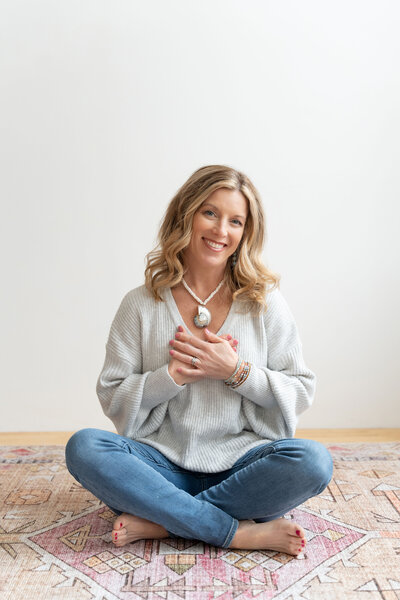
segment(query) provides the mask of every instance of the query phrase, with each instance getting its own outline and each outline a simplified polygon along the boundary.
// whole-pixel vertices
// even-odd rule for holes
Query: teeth
[[[215,248],[218,249],[222,248],[224,245],[225,244],[220,244],[213,242],[209,240],[205,240],[210,246]]]

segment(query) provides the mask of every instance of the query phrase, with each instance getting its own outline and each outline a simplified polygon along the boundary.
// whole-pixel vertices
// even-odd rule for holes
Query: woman
[[[323,491],[332,477],[332,458],[324,446],[312,440],[293,439],[298,415],[310,406],[314,396],[315,376],[305,365],[296,323],[278,287],[279,278],[262,265],[261,256],[264,234],[264,216],[258,192],[245,175],[229,167],[215,165],[198,169],[171,200],[159,233],[159,247],[147,256],[146,284],[125,294],[112,324],[106,347],[105,362],[97,383],[97,391],[104,413],[112,420],[119,434],[86,428],[74,434],[67,444],[66,457],[69,472],[84,486],[119,515],[113,524],[112,539],[117,547],[139,539],[177,537],[200,540],[223,548],[270,549],[296,556],[307,546],[302,526],[283,517],[288,511]]]

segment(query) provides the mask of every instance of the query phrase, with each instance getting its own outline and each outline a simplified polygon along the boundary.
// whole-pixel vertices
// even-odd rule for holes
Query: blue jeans
[[[325,489],[332,477],[333,465],[329,451],[320,442],[304,439],[284,439],[264,444],[250,450],[229,469],[218,473],[204,473],[189,471],[173,463],[159,451],[151,446],[114,433],[97,429],[88,428],[75,432],[66,445],[66,462],[68,470],[77,481],[102,501],[118,515],[123,512],[135,515],[162,525],[171,537],[197,539],[218,547],[228,548],[237,530],[239,520],[252,519],[259,523],[276,519]]]

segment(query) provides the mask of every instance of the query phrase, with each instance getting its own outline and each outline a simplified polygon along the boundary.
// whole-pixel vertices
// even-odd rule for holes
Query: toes
[[[124,539],[122,539],[118,537],[117,538],[113,537],[112,540],[113,544],[118,547],[124,544],[125,543]]]
[[[123,528],[124,524],[120,516],[118,519],[114,521],[113,526],[113,531],[119,531]]]
[[[297,536],[297,539],[291,542],[291,546],[292,554],[296,556],[306,551],[306,542],[305,538],[301,538],[300,536]]]
[[[293,530],[292,535],[297,537],[301,540],[304,539],[305,541],[305,534],[304,529],[300,526],[296,524],[293,524]]]
[[[112,541],[115,542],[119,542],[123,540],[123,538],[125,538],[127,532],[125,528],[122,529],[117,531],[115,530],[112,531]]]
[[[307,541],[305,537],[305,533],[302,527],[298,525],[295,525],[293,534],[292,535],[296,536],[296,540],[293,540],[293,544],[296,550],[295,554],[297,555],[305,550],[307,542]]]
[[[291,553],[296,556],[297,556],[303,552],[303,547],[299,544],[296,543],[292,545],[291,549]]]

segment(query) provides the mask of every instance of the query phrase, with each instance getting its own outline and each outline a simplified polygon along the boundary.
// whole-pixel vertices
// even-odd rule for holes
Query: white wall
[[[301,417],[300,427],[399,427],[399,293],[398,242],[399,206],[400,5],[394,0],[321,2],[311,0],[275,2],[263,0],[145,0],[78,0],[3,0],[0,7],[1,249],[3,291],[1,301],[2,375],[1,430],[74,430],[85,426],[114,427],[103,415],[94,388],[103,363],[109,327],[124,293],[143,282],[144,255],[152,248],[159,221],[172,195],[195,169],[206,164],[228,164],[246,172],[263,195],[268,223],[267,265],[282,275],[282,290],[296,318],[302,339],[306,361],[319,377],[315,405]]]

